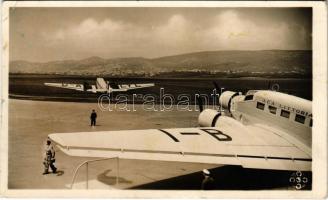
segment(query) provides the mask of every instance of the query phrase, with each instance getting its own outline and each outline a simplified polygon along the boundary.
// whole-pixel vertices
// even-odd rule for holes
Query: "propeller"
[[[271,80],[269,80],[267,87],[268,90],[271,90]]]
[[[198,95],[196,99],[197,99],[197,101],[199,108],[200,112],[204,111],[203,110],[203,103],[202,98]]]
[[[217,91],[219,95],[221,91],[221,89],[218,84],[214,81],[213,82],[213,83],[215,87],[215,88]]]
[[[213,83],[215,87],[217,94],[220,95],[225,91],[225,88],[219,86],[216,81],[213,81]]]

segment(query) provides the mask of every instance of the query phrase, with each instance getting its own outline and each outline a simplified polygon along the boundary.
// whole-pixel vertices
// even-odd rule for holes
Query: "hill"
[[[140,57],[106,59],[98,57],[92,57],[80,60],[73,60],[55,61],[43,63],[30,62],[26,61],[11,61],[9,67],[10,73],[29,74],[52,74],[75,75],[91,75],[114,76],[137,76],[148,77],[170,75],[168,76],[177,75],[176,76],[193,73],[203,75],[243,76],[274,76],[311,77],[312,73],[312,51],[302,50],[265,50],[261,51],[212,51],[200,52],[149,59]]]

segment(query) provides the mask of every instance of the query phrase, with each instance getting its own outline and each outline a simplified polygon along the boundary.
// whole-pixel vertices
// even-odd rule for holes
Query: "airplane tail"
[[[108,86],[106,82],[103,78],[97,78],[96,81],[96,85],[97,89],[103,90],[107,90],[108,88]]]

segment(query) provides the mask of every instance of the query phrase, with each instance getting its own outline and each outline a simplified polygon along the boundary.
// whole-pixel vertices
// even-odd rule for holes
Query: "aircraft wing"
[[[108,90],[104,89],[97,89],[95,85],[90,85],[86,83],[82,84],[78,84],[62,83],[44,83],[46,86],[62,88],[75,90],[80,91],[92,92],[94,93],[101,92],[105,92]]]
[[[80,91],[84,91],[84,87],[83,84],[76,84],[60,83],[44,83],[46,86],[55,87],[69,89],[71,89]]]
[[[48,135],[57,145],[60,150],[71,156],[96,157],[116,157],[128,159],[156,160],[167,161],[173,161],[216,164],[235,165],[240,165],[246,168],[273,169],[280,170],[293,170],[310,171],[312,160],[311,154],[306,153],[299,147],[280,136],[272,132],[256,127],[249,127],[244,130],[238,130],[230,125],[225,127],[191,128],[161,129],[115,131],[64,133],[56,133]]]
[[[119,89],[113,89],[113,91],[125,91],[144,88],[151,87],[152,87],[156,84],[152,83],[145,83],[143,84],[124,84],[118,85]]]

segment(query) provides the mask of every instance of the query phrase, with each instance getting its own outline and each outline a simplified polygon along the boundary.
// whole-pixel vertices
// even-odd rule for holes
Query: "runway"
[[[193,127],[197,126],[197,119],[199,112],[193,111],[171,111],[159,112],[142,110],[140,105],[136,105],[136,111],[125,112],[119,111],[100,111],[95,103],[59,102],[19,100],[9,99],[9,170],[8,183],[9,189],[68,189],[71,185],[75,168],[84,161],[95,158],[77,157],[70,157],[57,150],[56,155],[56,164],[59,174],[42,175],[43,169],[42,161],[43,145],[49,133],[56,133],[89,131],[91,135],[93,131],[138,129]],[[89,165],[89,189],[195,189],[200,189],[202,178],[201,169],[210,168],[216,181],[216,189],[243,189],[247,190],[260,189],[295,189],[288,182],[292,172],[286,171],[277,171],[244,169],[237,166],[221,166],[206,164],[171,162],[135,160],[120,160],[118,182],[116,182],[117,168],[116,159],[93,163]],[[72,188],[85,188],[86,184],[85,167],[81,169]],[[92,109],[96,109],[98,115],[97,126],[93,129],[89,124],[89,116]],[[311,183],[307,188],[311,189]],[[311,173],[306,176],[311,176]]]
[[[216,81],[219,86],[228,90],[241,92],[245,93],[249,90],[254,90],[269,89],[270,85],[278,85],[279,91],[311,100],[312,98],[312,79],[286,79],[282,78],[278,79],[269,79],[256,77],[242,78],[174,78],[176,79],[162,78],[145,79],[139,78],[122,78],[104,77],[106,80],[122,84],[141,83],[154,83],[156,86],[147,88],[129,91],[125,93],[114,93],[111,95],[125,94],[129,96],[129,102],[131,102],[132,94],[153,95],[157,104],[160,102],[160,91],[162,87],[165,94],[171,94],[176,101],[179,95],[184,94],[190,95],[192,97],[196,94],[204,94],[209,95],[213,93],[214,86],[212,81]],[[86,82],[90,84],[95,84],[96,77],[80,76],[67,76],[45,75],[9,75],[9,94],[10,98],[36,100],[60,101],[73,102],[97,102],[97,98],[100,94],[86,93],[78,91],[60,88],[46,86],[43,84],[47,82],[60,83],[73,83],[80,84]],[[144,101],[139,98],[135,98],[136,102],[142,103]],[[191,98],[191,103],[196,103],[195,99]]]

